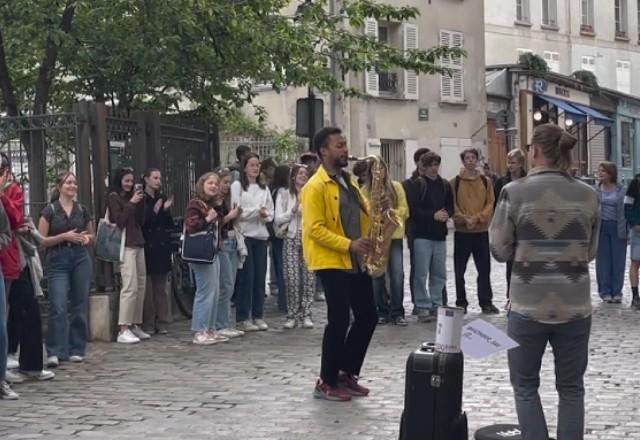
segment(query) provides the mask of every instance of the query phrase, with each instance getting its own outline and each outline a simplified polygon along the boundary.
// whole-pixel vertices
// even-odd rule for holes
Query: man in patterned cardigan
[[[493,256],[499,261],[513,261],[510,297],[511,301],[508,320],[508,334],[520,345],[508,352],[511,382],[514,389],[517,412],[523,440],[547,440],[549,436],[538,392],[541,362],[547,343],[551,344],[555,359],[556,387],[559,394],[558,439],[582,440],[584,433],[584,391],[583,376],[586,370],[588,358],[588,345],[591,323],[591,307],[589,262],[594,259],[597,251],[600,222],[598,196],[592,188],[569,175],[566,171],[571,163],[571,150],[576,142],[575,138],[554,124],[543,124],[535,129],[528,153],[529,162],[533,167],[528,176],[508,184],[502,190],[489,231]]]

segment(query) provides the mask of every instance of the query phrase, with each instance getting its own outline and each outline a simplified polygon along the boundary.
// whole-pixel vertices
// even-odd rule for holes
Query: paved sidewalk
[[[371,396],[346,403],[328,402],[312,398],[313,384],[319,369],[319,357],[324,318],[324,304],[315,303],[316,329],[282,331],[284,318],[275,311],[274,300],[268,299],[267,318],[272,330],[216,346],[198,347],[191,345],[187,321],[173,323],[168,336],[155,336],[151,341],[132,346],[101,343],[91,344],[86,364],[62,364],[52,382],[32,382],[14,387],[22,395],[19,401],[0,401],[0,439],[42,438],[50,440],[78,438],[105,439],[230,439],[386,440],[397,439],[400,414],[403,406],[405,357],[422,341],[433,339],[435,324],[419,324],[412,319],[409,327],[378,326],[363,371],[363,382],[373,390]],[[628,309],[629,297],[623,305],[603,305],[594,297],[595,306],[589,370],[586,378],[588,439],[640,439],[640,371],[637,367],[640,350],[640,313]],[[464,408],[468,413],[471,432],[487,424],[516,422],[505,353],[480,360],[465,360]],[[542,396],[549,423],[555,425],[556,407],[552,359],[548,352],[543,365]],[[504,265],[494,264],[492,280],[498,307],[504,304]],[[480,318],[475,295],[475,276],[470,272],[467,277],[472,307],[467,319]],[[487,319],[503,329],[505,315]],[[451,272],[448,284],[451,299],[454,295]]]

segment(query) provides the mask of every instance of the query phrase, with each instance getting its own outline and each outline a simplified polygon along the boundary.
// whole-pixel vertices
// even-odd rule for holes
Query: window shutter
[[[405,70],[404,73],[404,98],[410,100],[417,100],[419,96],[419,87],[418,76],[415,71]],[[403,39],[404,43],[404,51],[406,51],[418,49],[418,26],[411,24],[404,24],[404,31]]]
[[[451,76],[447,75],[441,75],[441,100],[452,102],[464,102],[464,73],[463,58],[460,56],[449,56],[443,58],[441,61],[442,66],[449,68],[451,72]],[[440,30],[440,45],[455,48],[464,48],[464,37],[463,33],[444,30]]]
[[[557,1],[555,0],[548,0],[549,2],[549,25],[553,26],[557,26]]]
[[[377,71],[374,69],[365,72],[365,91],[367,95],[374,96],[379,96],[379,80]],[[370,18],[366,18],[364,22],[365,30],[365,35],[372,37],[378,40],[378,23],[376,19]]]

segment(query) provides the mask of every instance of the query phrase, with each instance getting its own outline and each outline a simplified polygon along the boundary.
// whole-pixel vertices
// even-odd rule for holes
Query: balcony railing
[[[394,94],[398,93],[399,88],[398,79],[398,74],[394,72],[379,72],[379,88],[380,92],[383,92],[389,94]]]

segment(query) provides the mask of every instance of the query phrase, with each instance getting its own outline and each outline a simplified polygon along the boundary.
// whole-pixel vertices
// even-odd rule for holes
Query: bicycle
[[[182,315],[189,319],[192,318],[193,303],[196,290],[195,277],[188,264],[182,260],[181,253],[181,246],[183,230],[182,227],[182,218],[176,218],[173,222],[177,225],[171,233],[173,246],[174,250],[171,256],[172,261],[170,277],[171,288],[174,299]]]

